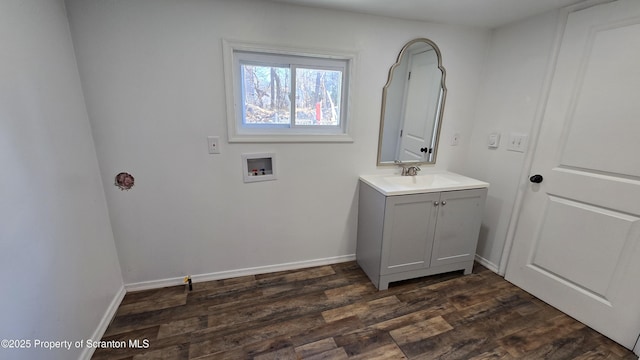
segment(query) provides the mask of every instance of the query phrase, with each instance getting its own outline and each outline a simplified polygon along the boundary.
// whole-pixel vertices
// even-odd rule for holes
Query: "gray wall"
[[[488,50],[489,54],[484,72],[484,78],[479,92],[474,121],[474,126],[463,172],[470,176],[486,181],[491,184],[488,195],[477,253],[492,270],[498,271],[510,222],[515,220],[512,215],[521,177],[528,174],[522,174],[526,153],[506,151],[509,133],[523,133],[532,135],[534,119],[538,116],[546,97],[543,86],[549,71],[558,22],[561,21],[558,10],[536,16],[517,23],[494,30]],[[495,132],[501,133],[500,147],[496,149],[488,149],[488,135]],[[533,148],[533,144],[529,143],[528,152]]]
[[[103,323],[106,311],[123,293],[123,283],[108,215],[107,207],[85,106],[64,6],[61,0],[5,0],[0,2],[0,117],[0,270],[3,278],[3,288],[0,302],[0,339],[82,340],[93,336]],[[77,359],[85,349],[73,347],[70,351],[37,349],[33,341],[31,349],[0,349],[2,359]]]
[[[126,1],[68,0],[69,19],[104,183],[109,183],[117,172],[128,171],[136,177],[136,187],[126,192],[107,185],[106,194],[125,283],[141,287],[180,282],[181,275],[191,274],[224,276],[291,263],[308,264],[321,259],[343,259],[355,254],[358,175],[366,173],[397,170],[376,170],[376,158],[382,89],[390,66],[407,40],[427,36],[439,45],[448,74],[448,95],[443,132],[444,139],[456,132],[470,133],[483,62],[489,38],[489,30],[432,24],[257,1],[188,1],[146,0]],[[282,45],[299,48],[340,49],[358,52],[351,103],[353,144],[226,144],[226,118],[222,39]],[[279,179],[275,181],[245,184],[242,180],[241,153],[276,152]],[[456,147],[443,146],[436,169],[460,168],[466,154],[466,143]],[[207,153],[207,135],[221,135],[221,154],[213,156]]]

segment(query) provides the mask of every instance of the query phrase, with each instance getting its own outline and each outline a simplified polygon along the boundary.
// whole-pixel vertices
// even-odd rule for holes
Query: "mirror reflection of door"
[[[431,40],[424,38],[418,38],[410,41],[404,45],[398,56],[397,60],[390,68],[387,82],[383,88],[382,106],[379,137],[377,165],[382,166],[388,165],[395,166],[395,161],[399,160],[406,163],[427,164],[434,164],[436,160],[439,134],[446,93],[445,80],[446,74],[438,47]],[[428,149],[426,153],[421,152],[422,147]]]
[[[404,161],[410,160],[421,161],[429,160],[429,153],[420,152],[420,148],[432,148],[432,137],[440,93],[441,83],[441,73],[438,67],[438,58],[434,50],[430,48],[414,49],[409,55],[409,63],[405,93],[406,93],[401,129],[399,135],[397,154],[397,159]]]

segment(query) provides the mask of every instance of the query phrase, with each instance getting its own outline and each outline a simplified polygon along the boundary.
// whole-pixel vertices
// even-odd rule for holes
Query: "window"
[[[243,44],[225,42],[225,68],[227,84],[227,110],[229,134],[229,142],[321,142],[352,141],[348,134],[348,105],[349,73],[353,60],[353,55],[319,54]]]

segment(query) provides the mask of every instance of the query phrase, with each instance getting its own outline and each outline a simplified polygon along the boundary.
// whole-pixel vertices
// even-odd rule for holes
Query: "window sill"
[[[229,134],[229,143],[350,143],[354,142],[353,138],[347,134],[329,134],[325,135],[313,134],[308,135],[304,134],[287,135],[275,134],[270,135],[262,134],[259,135],[255,134],[234,134],[236,135]]]

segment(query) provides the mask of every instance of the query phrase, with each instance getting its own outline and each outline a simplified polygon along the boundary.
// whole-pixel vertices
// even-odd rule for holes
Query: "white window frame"
[[[302,49],[294,49],[286,47],[231,41],[224,39],[223,43],[228,137],[229,142],[353,142],[350,132],[350,98],[353,86],[355,53]],[[343,71],[340,117],[340,124],[336,126],[306,125],[295,125],[292,118],[292,126],[263,126],[257,125],[243,126],[242,101],[242,92],[240,68],[240,64],[248,62],[269,66],[276,65],[279,61],[287,65],[291,65],[292,77],[296,67],[317,69],[338,70]]]

